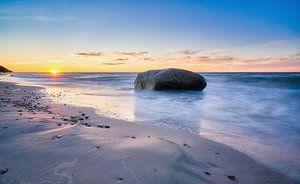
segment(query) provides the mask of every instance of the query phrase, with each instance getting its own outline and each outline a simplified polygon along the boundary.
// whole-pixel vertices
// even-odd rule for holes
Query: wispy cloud
[[[118,58],[114,60],[121,61],[128,61],[130,59],[126,58]]]
[[[218,50],[215,52],[196,51],[186,50],[179,51],[173,52],[171,55],[170,52],[162,53],[159,55],[152,55],[146,51],[138,52],[125,52],[121,51],[105,52],[81,52],[73,54],[77,57],[86,58],[96,58],[103,61],[100,65],[121,65],[136,62],[141,62],[162,63],[168,65],[172,65],[177,64],[207,66],[213,67],[217,68],[221,66],[233,66],[242,68],[247,67],[251,68],[251,66],[273,67],[276,66],[278,67],[283,66],[296,66],[300,67],[300,52],[286,56],[276,56],[260,57],[252,58],[239,55],[230,54],[230,52],[226,52]]]
[[[107,62],[105,63],[100,63],[100,65],[122,65],[126,63],[120,62],[116,63],[112,62]]]
[[[197,50],[192,50],[186,49],[184,50],[172,50],[171,49],[170,54],[176,54],[191,55],[195,55],[199,53],[201,51]]]
[[[96,57],[104,56],[106,54],[103,52],[80,52],[78,53],[74,53],[74,56],[79,57],[85,58]]]
[[[124,57],[142,57],[148,54],[148,52],[147,51],[135,52],[131,52],[117,51],[113,51],[111,52],[82,52],[74,53],[75,58],[76,57],[87,58],[94,58],[109,57],[113,58]],[[124,59],[129,59],[127,58],[121,58]]]
[[[119,55],[130,56],[137,57],[146,55],[149,53],[146,51],[142,51],[140,52],[115,52],[115,54]]]
[[[72,16],[56,16],[38,15],[32,15],[12,13],[1,13],[0,11],[0,20],[27,20],[39,22],[47,22],[64,21],[68,21],[75,20],[76,18]]]
[[[201,64],[199,65],[222,66],[229,65],[237,67],[246,67],[250,68],[255,67],[272,68],[277,67],[284,67],[295,66],[300,67],[300,55],[294,55],[296,54],[282,57],[264,57],[250,58],[246,58],[239,56],[229,56],[231,55],[215,56],[206,55],[200,56],[187,58],[183,58],[180,60],[176,60],[180,63]]]

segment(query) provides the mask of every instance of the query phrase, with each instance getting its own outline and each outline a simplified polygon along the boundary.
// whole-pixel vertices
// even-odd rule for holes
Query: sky
[[[178,68],[201,72],[300,72],[300,1],[296,0],[167,0],[93,0],[88,1],[80,0],[0,0],[0,64],[14,71],[21,72],[48,72],[52,70],[57,70],[63,72],[138,72],[151,69]]]

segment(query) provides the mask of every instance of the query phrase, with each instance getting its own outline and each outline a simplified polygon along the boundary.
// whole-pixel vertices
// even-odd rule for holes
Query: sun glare
[[[51,74],[56,75],[59,71],[56,69],[52,69],[51,72]]]

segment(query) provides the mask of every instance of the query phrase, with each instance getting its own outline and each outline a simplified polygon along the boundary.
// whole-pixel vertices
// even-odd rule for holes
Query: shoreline
[[[97,115],[92,108],[81,107],[55,103],[38,91],[43,88],[27,86],[20,86],[12,83],[0,82],[0,92],[1,96],[0,105],[0,156],[0,169],[8,168],[7,172],[0,175],[0,183],[51,183],[55,182],[70,183],[195,183],[298,183],[292,179],[262,165],[246,155],[229,147],[190,133],[163,127],[107,118]]]

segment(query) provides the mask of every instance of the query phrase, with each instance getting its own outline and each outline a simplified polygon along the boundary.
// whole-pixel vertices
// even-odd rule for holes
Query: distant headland
[[[1,73],[8,72],[12,72],[12,71],[0,65],[0,71]]]

